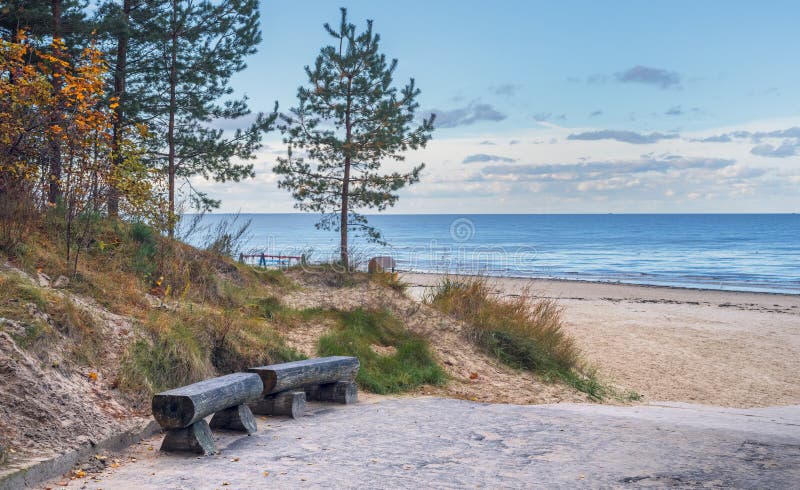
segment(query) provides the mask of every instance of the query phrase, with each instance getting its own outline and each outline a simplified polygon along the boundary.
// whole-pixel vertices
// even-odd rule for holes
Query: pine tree
[[[12,0],[3,2],[0,8],[0,34],[4,40],[15,44],[19,42],[18,35],[19,31],[26,31],[28,36],[34,40],[52,33],[52,25],[51,2],[47,0]]]
[[[357,34],[355,26],[347,22],[347,11],[342,7],[340,28],[334,30],[328,23],[323,26],[334,40],[334,44],[322,48],[313,67],[305,67],[309,85],[298,87],[298,105],[282,116],[283,122],[280,127],[288,147],[288,156],[279,160],[273,171],[282,176],[278,186],[290,191],[299,210],[323,213],[317,228],[340,231],[340,258],[343,266],[349,269],[348,232],[362,233],[369,241],[383,243],[380,232],[368,224],[366,217],[356,211],[365,208],[382,211],[398,202],[398,189],[419,181],[423,163],[406,172],[381,173],[381,166],[384,161],[404,161],[406,151],[425,147],[433,130],[433,116],[417,123],[414,116],[418,106],[416,99],[420,92],[415,86],[413,77],[400,91],[392,85],[397,59],[388,62],[384,54],[379,53],[380,35],[373,33],[371,20],[363,33]]]
[[[156,12],[141,27],[156,48],[142,59],[136,82],[148,89],[138,97],[139,109],[154,133],[166,136],[166,146],[157,141],[153,153],[157,165],[164,169],[168,177],[170,214],[175,212],[176,179],[198,176],[219,181],[236,181],[253,176],[253,165],[241,162],[254,158],[254,152],[260,148],[263,134],[272,129],[277,113],[258,113],[251,124],[230,134],[213,126],[227,120],[236,120],[251,114],[246,98],[230,99],[232,91],[229,82],[233,74],[246,68],[244,58],[254,53],[260,40],[258,0],[199,1],[183,0],[159,0],[149,2]],[[219,202],[190,188],[190,196],[198,207],[208,209],[219,206]]]
[[[128,128],[141,122],[139,96],[147,91],[147,87],[136,81],[141,79],[140,55],[153,49],[152,34],[147,33],[143,27],[155,13],[149,1],[141,0],[111,0],[101,6],[97,14],[97,24],[107,54],[107,58],[113,67],[113,79],[109,95],[116,100],[112,133],[112,159],[110,163],[112,168],[120,166],[124,155],[121,150]],[[116,217],[119,212],[119,189],[113,185],[108,189],[107,210],[109,216]],[[131,61],[128,56],[129,52],[134,53]]]

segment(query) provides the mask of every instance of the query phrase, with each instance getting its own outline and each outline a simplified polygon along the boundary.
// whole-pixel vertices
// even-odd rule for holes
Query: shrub
[[[361,365],[356,381],[365,389],[380,394],[408,391],[425,384],[441,384],[445,382],[446,376],[435,360],[428,343],[425,339],[410,332],[387,310],[375,311],[360,309],[347,312],[338,312],[338,325],[335,331],[320,338],[318,345],[318,352],[320,356],[342,355],[355,356],[359,358]],[[374,344],[380,347],[394,347],[394,352],[384,355],[378,353],[373,349]]]
[[[466,323],[468,338],[508,365],[515,368],[529,370],[542,375],[545,380],[552,381],[559,380],[568,384],[596,399],[602,399],[607,393],[607,389],[597,381],[593,371],[585,367],[581,361],[580,352],[575,343],[562,329],[561,307],[553,300],[532,297],[527,291],[515,298],[503,299],[494,296],[484,277],[456,279],[446,277],[425,300],[432,306]]]
[[[214,376],[213,369],[210,361],[209,346],[206,335],[194,325],[179,318],[156,311],[150,316],[147,326],[151,334],[151,338],[142,338],[133,343],[124,356],[120,372],[120,387],[132,391],[150,394],[191,383]]]

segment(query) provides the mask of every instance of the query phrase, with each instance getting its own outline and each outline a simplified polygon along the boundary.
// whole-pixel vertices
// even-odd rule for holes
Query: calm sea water
[[[423,272],[476,273],[499,276],[556,278],[702,288],[800,294],[800,214],[769,215],[614,215],[377,215],[369,217],[369,222],[381,230],[389,244],[385,247],[369,244],[359,238],[353,239],[352,250],[362,263],[374,255],[390,255],[396,258],[400,269]],[[315,230],[317,216],[300,214],[253,214],[240,216],[240,220],[252,220],[245,250],[288,255],[310,254],[312,260],[321,261],[337,257],[338,233]],[[230,215],[212,215],[204,218],[204,223],[211,226]],[[201,240],[200,233],[192,241]]]

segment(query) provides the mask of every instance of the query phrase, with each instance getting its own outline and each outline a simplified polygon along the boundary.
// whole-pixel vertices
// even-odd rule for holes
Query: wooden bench
[[[152,411],[155,419],[167,432],[161,446],[162,451],[190,451],[203,454],[216,454],[216,447],[210,429],[224,429],[244,432],[249,435],[257,431],[256,421],[247,403],[263,394],[264,388],[261,377],[253,373],[236,373],[203,381],[154,395],[152,402]],[[214,414],[210,424],[203,419],[208,416]]]
[[[249,404],[253,413],[265,415],[287,415],[295,419],[303,415],[307,400],[332,402],[348,404],[357,402],[357,388],[355,380],[360,365],[357,357],[333,356],[284,363],[253,368],[248,371],[259,375],[263,385],[263,393],[259,399]]]

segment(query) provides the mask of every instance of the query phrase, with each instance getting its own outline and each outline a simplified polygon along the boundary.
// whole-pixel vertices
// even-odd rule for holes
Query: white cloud
[[[773,158],[752,154],[753,143],[750,139],[734,138],[728,142],[701,141],[711,136],[739,131],[767,133],[800,126],[800,118],[754,122],[733,127],[723,127],[693,132],[683,131],[679,138],[658,140],[647,144],[633,144],[612,140],[568,140],[567,135],[604,130],[596,127],[566,128],[550,123],[538,123],[539,127],[513,133],[482,134],[471,137],[436,139],[437,133],[426,149],[409,153],[406,162],[388,162],[386,169],[404,169],[421,162],[427,163],[420,183],[403,190],[398,206],[390,211],[400,213],[617,212],[797,212],[800,193],[800,165],[797,158]],[[271,152],[262,152],[256,161],[257,178],[240,183],[215,184],[196,180],[195,185],[223,201],[223,210],[251,212],[293,212],[293,203],[287,192],[276,188],[277,177],[270,172],[276,156],[271,151],[281,147],[280,141],[270,141]],[[497,143],[491,150],[511,161],[503,163],[507,171],[488,174],[483,170],[499,162],[461,164],[469,155],[486,154],[486,140]],[[547,165],[547,171],[535,175],[511,171],[515,166],[521,170]]]

